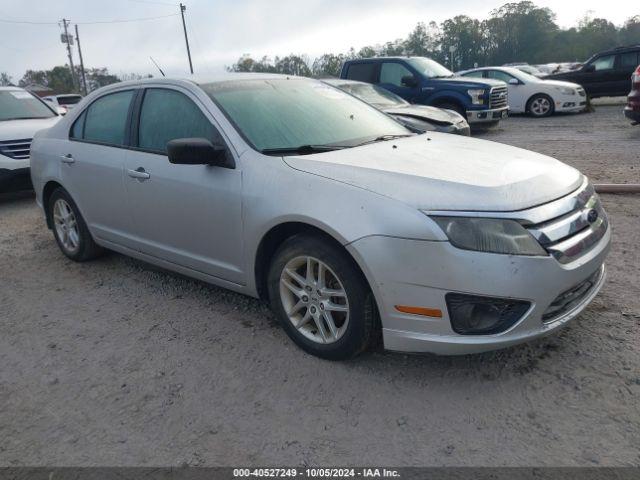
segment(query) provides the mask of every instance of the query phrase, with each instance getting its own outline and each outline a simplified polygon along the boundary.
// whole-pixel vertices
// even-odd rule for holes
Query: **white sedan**
[[[485,67],[461,72],[458,74],[465,77],[488,78],[501,80],[508,84],[508,101],[511,113],[527,113],[534,117],[544,117],[549,116],[556,112],[578,112],[584,110],[587,104],[586,94],[584,88],[577,84],[569,82],[543,79],[534,76],[513,67]]]

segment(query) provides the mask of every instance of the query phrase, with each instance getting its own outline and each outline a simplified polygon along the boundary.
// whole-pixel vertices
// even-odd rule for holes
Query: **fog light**
[[[454,293],[449,293],[445,296],[452,328],[457,333],[463,335],[487,335],[500,333],[507,330],[523,317],[530,307],[530,302],[519,300],[478,296]]]

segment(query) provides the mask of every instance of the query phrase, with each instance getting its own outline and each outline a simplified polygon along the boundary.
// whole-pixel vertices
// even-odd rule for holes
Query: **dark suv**
[[[442,65],[428,58],[422,57],[385,57],[345,61],[343,65],[340,77],[344,79],[355,80],[378,85],[394,93],[410,103],[433,106],[456,111],[465,117],[470,124],[494,124],[507,117],[509,112],[507,86],[504,82],[490,79],[465,78],[457,77]]]
[[[569,81],[581,84],[590,97],[615,96],[627,96],[630,77],[640,62],[640,45],[634,46],[620,47],[596,54],[589,59],[580,69],[572,71],[549,75],[543,78]]]

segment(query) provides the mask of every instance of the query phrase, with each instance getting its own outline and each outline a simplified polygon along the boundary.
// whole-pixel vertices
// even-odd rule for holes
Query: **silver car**
[[[576,170],[549,157],[492,142],[433,132],[416,136],[392,118],[352,96],[319,81],[276,75],[228,74],[215,79],[195,80],[152,79],[111,85],[92,93],[56,125],[36,135],[32,148],[32,177],[39,204],[62,252],[74,261],[86,261],[110,249],[219,286],[268,300],[288,335],[305,351],[327,359],[346,359],[363,351],[381,337],[387,350],[460,354],[505,347],[556,331],[578,315],[596,295],[605,280],[603,263],[610,244],[610,229],[600,202],[588,180]]]

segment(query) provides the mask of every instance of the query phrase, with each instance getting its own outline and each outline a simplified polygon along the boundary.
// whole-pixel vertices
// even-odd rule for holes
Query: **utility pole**
[[[64,29],[64,42],[67,46],[68,57],[70,66],[72,85],[75,89],[75,73],[72,55],[71,46],[71,41],[68,32],[67,28],[70,21],[63,18],[62,20]]]
[[[77,43],[80,62],[81,72],[84,93],[85,97],[88,93],[88,89],[87,88],[85,72],[83,60],[81,49],[80,39],[79,38],[78,26],[76,23],[75,25],[76,41]]]
[[[181,13],[183,26],[186,45],[189,62],[190,70],[191,74],[193,74],[194,73],[193,68],[188,38],[187,33],[185,20],[184,15],[185,9],[186,11],[186,6],[181,3],[180,4],[180,11]]]

